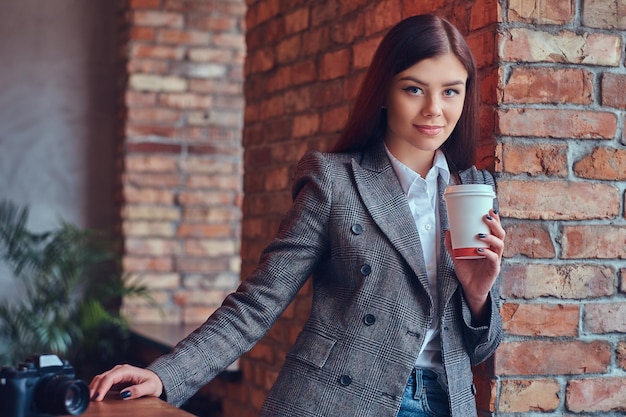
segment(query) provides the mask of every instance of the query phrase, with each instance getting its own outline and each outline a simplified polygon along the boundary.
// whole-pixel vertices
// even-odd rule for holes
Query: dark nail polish
[[[494,214],[498,215],[499,213],[497,209],[495,209],[493,210]]]
[[[99,398],[99,394],[100,393],[96,392],[91,399],[93,400],[97,400],[98,396]]]
[[[484,252],[484,249],[482,248],[477,248],[477,252],[481,252],[480,253]]]
[[[131,396],[131,392],[129,391],[123,391],[120,393],[120,397],[123,399],[127,399]]]
[[[492,220],[494,219],[489,215],[488,216],[487,214],[486,219],[491,221]]]
[[[480,238],[485,238],[487,235],[484,233],[479,233],[478,236]]]

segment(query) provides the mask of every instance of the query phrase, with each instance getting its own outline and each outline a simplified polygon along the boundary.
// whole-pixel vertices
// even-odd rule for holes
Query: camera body
[[[44,417],[64,414],[75,415],[80,415],[86,410],[89,404],[89,390],[85,382],[74,378],[74,369],[67,361],[63,361],[55,355],[37,355],[29,358],[15,367],[1,367],[0,372],[0,415],[4,417]]]

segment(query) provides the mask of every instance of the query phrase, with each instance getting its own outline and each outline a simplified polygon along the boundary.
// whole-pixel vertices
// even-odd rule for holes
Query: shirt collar
[[[401,162],[390,152],[385,144],[385,150],[390,160],[392,166],[396,174],[405,193],[408,193],[411,186],[415,180],[423,177]],[[431,172],[436,180],[437,176],[441,176],[445,183],[448,184],[450,179],[450,172],[445,155],[442,151],[438,149],[435,154],[433,165],[426,176],[430,178]]]

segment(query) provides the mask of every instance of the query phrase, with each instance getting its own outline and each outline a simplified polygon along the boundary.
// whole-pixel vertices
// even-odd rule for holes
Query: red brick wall
[[[247,29],[247,58],[245,67],[246,89],[246,109],[244,129],[244,192],[242,242],[242,278],[256,266],[261,251],[273,236],[283,215],[291,203],[290,191],[292,171],[296,162],[309,149],[327,150],[338,136],[362,78],[377,45],[386,30],[406,16],[434,11],[448,17],[467,35],[479,63],[485,101],[482,123],[485,134],[481,141],[481,165],[494,165],[495,145],[494,131],[497,75],[495,37],[498,9],[495,1],[382,1],[300,1],[288,2],[248,0]],[[251,417],[256,415],[283,362],[284,357],[308,316],[310,305],[310,287],[306,286],[267,336],[240,361],[246,384],[231,394],[224,404],[225,416]],[[485,366],[484,386],[482,403],[489,407],[492,385]]]
[[[403,17],[433,11],[449,18],[465,33],[480,66],[482,101],[479,165],[493,167],[502,173],[498,194],[508,234],[502,286],[505,339],[494,359],[476,369],[480,410],[485,415],[603,415],[623,412],[626,402],[626,302],[626,220],[625,216],[626,136],[624,125],[626,74],[624,59],[626,9],[614,0],[431,0],[427,1],[367,0],[247,0],[245,47],[248,53],[243,67],[243,5],[233,0],[134,0],[129,2],[128,83],[122,152],[123,218],[127,272],[144,272],[169,320],[201,321],[218,304],[237,273],[240,193],[239,178],[243,171],[243,217],[241,221],[241,277],[250,273],[290,204],[290,180],[295,163],[309,149],[327,149],[337,137],[375,47],[386,30]],[[255,417],[309,311],[310,287],[306,286],[264,340],[242,358],[243,384],[224,384],[224,416]],[[154,320],[158,312],[132,300],[125,303],[136,319]],[[239,161],[239,139],[243,139],[243,166]],[[245,108],[240,93],[245,75]],[[237,118],[243,109],[243,125]]]
[[[240,238],[243,160],[241,142],[244,104],[243,93],[243,64],[245,56],[244,19],[246,8],[243,1],[165,0],[124,0],[120,16],[122,31],[120,53],[127,76],[122,97],[120,160],[120,211],[124,250],[123,270],[150,286],[157,308],[142,300],[124,299],[125,312],[135,322],[201,323],[220,304],[222,300],[239,282],[240,264]]]
[[[624,181],[626,177],[626,152],[623,134],[626,76],[623,44],[626,27],[626,7],[620,2],[595,0],[511,1],[502,13],[498,46],[501,63],[498,84],[498,124],[499,164],[503,174],[498,193],[508,233],[502,293],[506,300],[502,310],[507,337],[495,357],[495,371],[498,376],[497,415],[543,411],[549,416],[586,412],[590,415],[605,415],[626,410],[626,386],[624,353],[626,349],[626,305],[624,298],[626,271],[626,230],[624,218]]]

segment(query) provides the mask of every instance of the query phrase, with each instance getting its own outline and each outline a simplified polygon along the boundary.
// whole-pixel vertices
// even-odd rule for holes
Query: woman
[[[178,406],[264,336],[312,274],[313,284],[312,313],[289,353],[262,410],[262,416],[476,416],[471,366],[488,358],[499,344],[502,333],[496,291],[505,234],[496,210],[484,214],[490,233],[478,237],[488,244],[479,260],[452,260],[443,193],[448,183],[495,183],[490,173],[473,168],[478,115],[477,76],[472,54],[459,32],[445,20],[431,15],[407,18],[389,31],[377,50],[345,129],[332,153],[311,152],[304,156],[297,167],[293,190],[294,202],[272,243],[264,250],[258,267],[200,328],[178,344],[173,352],[158,359],[146,369],[122,365],[94,378],[90,386],[92,398],[99,401],[113,385],[125,386],[121,397],[160,396]]]

